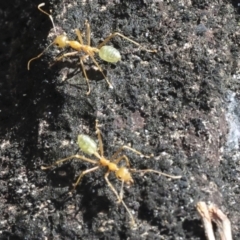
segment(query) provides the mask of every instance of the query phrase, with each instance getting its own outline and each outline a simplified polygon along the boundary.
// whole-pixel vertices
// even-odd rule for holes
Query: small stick
[[[205,234],[208,240],[215,240],[215,237],[213,231],[212,221],[217,225],[218,231],[220,235],[220,239],[223,240],[232,240],[231,225],[230,221],[229,220],[225,214],[215,205],[211,203],[208,207],[205,202],[198,202],[196,206],[197,210],[202,218],[203,223],[205,231]]]
[[[218,228],[218,231],[220,235],[220,239],[223,240],[232,240],[231,225],[231,224],[228,218],[216,205],[212,204],[208,207],[212,219],[216,224]]]
[[[196,207],[198,212],[202,218],[203,223],[205,232],[205,234],[208,240],[215,240],[215,236],[214,236],[212,224],[211,219],[211,217],[209,213],[208,208],[205,202],[198,202]]]

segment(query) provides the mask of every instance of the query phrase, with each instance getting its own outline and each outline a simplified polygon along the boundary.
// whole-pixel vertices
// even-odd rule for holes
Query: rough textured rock
[[[84,32],[84,23],[86,19],[90,22],[92,45],[95,46],[112,32],[118,31],[150,49],[158,49],[157,53],[149,53],[118,37],[109,42],[122,53],[122,61],[115,65],[106,63],[96,58],[115,88],[109,89],[101,74],[89,60],[85,63],[92,90],[90,95],[86,97],[87,88],[78,57],[69,58],[62,62],[56,63],[49,69],[49,64],[59,52],[53,46],[42,57],[31,64],[31,70],[27,72],[27,61],[41,52],[55,38],[49,18],[37,10],[38,1],[14,1],[1,3],[0,20],[1,31],[0,42],[0,90],[0,159],[0,239],[92,239],[204,239],[204,233],[200,219],[194,207],[198,201],[210,201],[218,205],[231,219],[234,240],[239,238],[240,217],[239,208],[239,156],[232,152],[224,153],[224,146],[229,128],[226,121],[226,96],[229,89],[239,94],[239,82],[232,78],[232,74],[239,74],[239,17],[235,3],[231,1],[187,1],[122,0],[102,1],[53,1],[45,7],[46,11],[51,9],[58,33],[65,33],[72,39],[76,39],[73,29],[78,28]],[[115,196],[104,181],[104,169],[90,174],[85,177],[73,195],[68,195],[73,183],[80,172],[90,167],[88,163],[72,161],[56,168],[52,171],[42,171],[40,167],[78,152],[76,141],[78,133],[85,133],[95,138],[95,118],[100,121],[104,142],[105,155],[110,156],[121,144],[128,144],[146,154],[154,153],[153,159],[145,159],[127,151],[132,166],[139,169],[149,168],[184,177],[179,180],[171,180],[155,174],[133,175],[134,185],[124,189],[124,199],[127,205],[134,214],[138,226],[136,230],[130,228],[128,215],[122,205],[117,204]],[[111,180],[119,191],[121,184],[112,175]]]

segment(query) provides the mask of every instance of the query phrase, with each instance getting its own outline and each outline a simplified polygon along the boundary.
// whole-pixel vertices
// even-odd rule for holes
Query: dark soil
[[[157,53],[149,53],[118,37],[109,42],[122,53],[122,61],[114,65],[105,62],[95,57],[115,88],[110,89],[101,74],[89,59],[85,64],[92,92],[86,97],[87,86],[77,57],[68,58],[49,67],[58,53],[56,47],[52,47],[41,58],[31,62],[31,70],[27,71],[27,61],[40,53],[55,37],[49,18],[37,10],[38,0],[13,0],[0,3],[0,90],[0,239],[167,239],[205,239],[203,227],[195,206],[198,201],[214,202],[229,218],[232,224],[233,238],[240,239],[240,223],[239,158],[233,160],[231,152],[225,154],[224,149],[228,128],[225,115],[227,106],[226,95],[229,89],[239,94],[239,83],[231,77],[239,71],[239,51],[240,37],[238,3],[226,0],[198,1],[117,0],[81,1],[76,0],[52,1],[43,8],[48,12],[51,8],[58,33],[66,33],[70,39],[76,39],[73,29],[78,28],[83,31],[86,18],[91,25],[92,46],[96,46],[112,32],[117,31],[134,40],[149,49],[158,49]],[[93,166],[85,162],[71,161],[50,171],[41,171],[41,165],[48,165],[61,158],[75,154],[79,151],[76,141],[78,134],[83,133],[95,138],[95,119],[100,121],[104,144],[105,156],[109,158],[120,145],[128,144],[146,154],[154,153],[153,159],[142,158],[126,150],[132,166],[138,169],[151,168],[174,175],[182,175],[182,179],[174,180],[152,173],[144,175],[133,174],[134,185],[124,188],[124,200],[136,218],[137,228],[133,230],[129,224],[129,216],[122,205],[118,204],[115,196],[104,180],[104,169],[86,175],[73,194],[68,194],[80,172]],[[119,192],[121,184],[113,175],[109,178]]]

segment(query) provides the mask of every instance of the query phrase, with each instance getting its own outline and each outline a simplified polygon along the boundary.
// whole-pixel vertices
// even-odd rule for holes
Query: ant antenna
[[[29,60],[27,65],[27,69],[30,70],[30,63],[34,60],[40,58],[47,49],[50,49],[48,48],[54,44],[54,42],[53,42],[45,48],[42,53],[41,53],[37,56]]]
[[[52,16],[41,8],[41,7],[45,6],[45,3],[42,3],[38,5],[38,7],[39,11],[40,11],[45,14],[48,15],[51,21],[56,35],[57,35],[56,29]],[[45,50],[37,56],[29,60],[27,65],[27,69],[30,70],[30,63],[34,60],[40,58],[47,49],[55,43],[53,41],[51,44],[47,46]]]
[[[57,34],[55,25],[53,20],[52,15],[43,10],[41,7],[45,6],[45,3],[42,3],[38,5],[38,7],[39,11],[40,11],[45,14],[48,15],[52,23],[55,33],[56,34]]]

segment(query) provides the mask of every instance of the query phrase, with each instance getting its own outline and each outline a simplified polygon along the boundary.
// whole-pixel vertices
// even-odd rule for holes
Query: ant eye
[[[121,176],[117,176],[118,180],[120,180],[121,182],[122,178]]]

